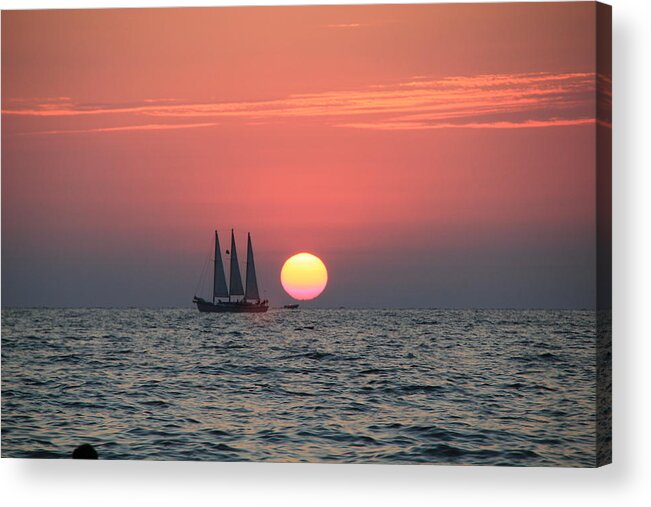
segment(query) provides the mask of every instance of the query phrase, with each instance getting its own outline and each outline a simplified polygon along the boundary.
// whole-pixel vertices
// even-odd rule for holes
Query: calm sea
[[[79,443],[93,443],[102,459],[113,459],[471,464],[539,466],[593,466],[595,462],[595,318],[593,312],[567,311],[336,310],[274,310],[258,315],[203,314],[187,309],[2,309],[2,457],[67,458]]]

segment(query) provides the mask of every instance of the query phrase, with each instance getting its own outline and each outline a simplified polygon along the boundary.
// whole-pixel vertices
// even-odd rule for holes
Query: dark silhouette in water
[[[98,460],[98,453],[92,445],[88,444],[82,444],[73,451],[72,456],[73,459],[93,459]]]

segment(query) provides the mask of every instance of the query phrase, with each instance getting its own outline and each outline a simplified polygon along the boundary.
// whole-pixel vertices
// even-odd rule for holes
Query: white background
[[[651,250],[649,237],[651,212],[650,160],[651,136],[649,98],[651,87],[651,18],[648,0],[613,0],[614,159],[613,163],[614,337],[614,464],[600,469],[526,469],[487,467],[275,464],[151,462],[96,462],[1,459],[0,464],[0,494],[5,505],[177,505],[181,504],[270,505],[328,505],[337,504],[408,505],[431,504],[462,506],[580,506],[651,505],[651,437],[650,383],[651,340],[649,295]],[[178,0],[73,1],[69,0],[16,1],[0,0],[1,9],[22,8],[170,6],[184,5]],[[340,1],[193,1],[187,5],[345,3]]]

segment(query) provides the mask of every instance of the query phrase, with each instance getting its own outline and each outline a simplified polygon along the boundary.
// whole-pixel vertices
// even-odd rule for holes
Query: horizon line
[[[613,309],[578,307],[481,307],[477,306],[461,307],[436,307],[430,306],[390,307],[375,306],[361,307],[330,306],[304,307],[300,306],[299,309],[304,310],[428,310],[451,311],[466,311],[470,310],[481,311],[591,311],[595,312]],[[1,305],[0,311],[5,310],[116,310],[197,310],[192,306],[45,306],[47,305],[37,306]],[[283,306],[270,306],[271,310],[284,309]]]

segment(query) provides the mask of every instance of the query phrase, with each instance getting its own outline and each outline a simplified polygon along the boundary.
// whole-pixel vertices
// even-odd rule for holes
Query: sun
[[[327,285],[328,275],[325,265],[321,259],[310,253],[303,252],[294,255],[285,261],[281,271],[281,283],[286,292],[293,298],[299,300],[310,300],[315,298],[321,294]]]

